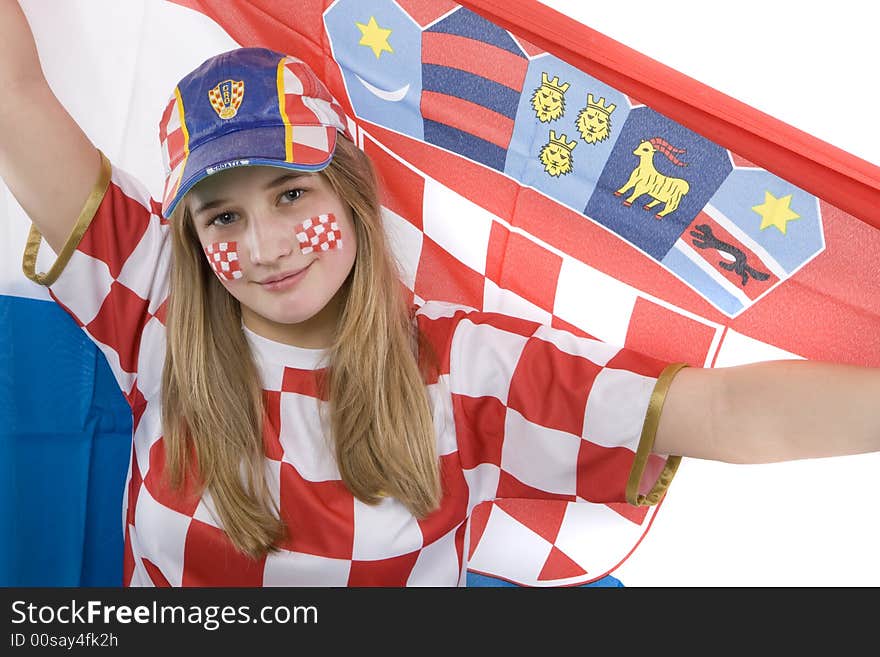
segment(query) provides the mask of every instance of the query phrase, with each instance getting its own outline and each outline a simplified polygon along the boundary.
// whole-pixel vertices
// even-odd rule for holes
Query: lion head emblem
[[[557,137],[555,131],[551,130],[549,142],[543,147],[540,153],[540,161],[544,166],[544,170],[550,175],[556,177],[570,173],[573,166],[573,161],[572,152],[577,144],[576,140],[568,142],[567,137],[564,133]]]
[[[603,141],[609,137],[611,129],[611,115],[616,107],[615,103],[606,105],[603,97],[596,101],[592,94],[588,94],[587,105],[580,112],[576,121],[576,125],[582,138],[589,144],[593,144]]]
[[[549,122],[557,119],[562,116],[565,110],[565,99],[564,95],[570,85],[569,83],[560,83],[558,76],[549,79],[546,73],[542,71],[542,83],[534,92],[531,99],[531,104],[540,122]]]

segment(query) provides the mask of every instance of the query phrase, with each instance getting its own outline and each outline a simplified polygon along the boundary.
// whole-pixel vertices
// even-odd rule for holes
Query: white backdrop
[[[844,586],[880,586],[880,521],[872,503],[876,473],[880,471],[880,456],[872,455],[759,466],[735,466],[685,459],[648,536],[634,554],[616,573],[627,586]],[[880,134],[873,130],[878,98],[876,32],[880,10],[852,0],[824,3],[741,0],[721,10],[717,4],[692,0],[629,0],[611,11],[612,5],[574,0],[544,0],[601,32],[699,80],[870,161],[880,164]],[[22,0],[32,21],[40,51],[46,55],[46,73],[57,94],[98,145],[159,195],[161,169],[156,133],[157,119],[176,80],[217,50],[218,34],[199,37],[199,30],[188,30],[192,17],[188,11],[153,0]],[[19,259],[0,261],[0,293],[44,298],[45,292],[22,278]],[[131,71],[134,60],[145,60],[162,69],[162,76],[123,81],[124,93],[118,93],[120,71]],[[20,254],[27,224],[0,220],[0,239]],[[89,85],[68,83],[84,66],[89,70]],[[15,214],[15,204],[8,195],[0,213]],[[170,31],[167,12],[175,13]]]

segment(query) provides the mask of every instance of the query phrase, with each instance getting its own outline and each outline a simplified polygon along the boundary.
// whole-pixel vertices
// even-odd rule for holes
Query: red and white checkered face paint
[[[218,242],[205,247],[204,251],[213,270],[221,280],[232,280],[240,278],[244,276],[240,268],[236,242]]]
[[[296,230],[296,235],[302,254],[308,254],[314,251],[326,251],[330,249],[343,247],[341,232],[334,214],[330,213],[321,215],[305,220]]]

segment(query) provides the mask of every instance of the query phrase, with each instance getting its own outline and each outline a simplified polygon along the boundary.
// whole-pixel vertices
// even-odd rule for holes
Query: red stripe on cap
[[[508,51],[477,40],[457,35],[433,32],[425,32],[422,37],[422,49],[423,63],[452,67],[496,82],[517,91],[522,89],[528,65],[527,60]]]
[[[504,149],[508,148],[512,135],[514,123],[512,119],[480,105],[456,97],[429,91],[423,91],[421,106],[422,117],[452,127],[485,140]]]
[[[186,143],[185,135],[181,129],[178,129],[167,136],[166,147],[168,151],[169,161],[169,168],[172,170],[184,159]]]
[[[285,99],[284,108],[287,119],[291,125],[313,124],[317,124],[318,120],[313,110],[309,108],[303,103],[301,95],[294,93],[289,93],[285,89]]]
[[[172,97],[164,110],[161,118],[159,136],[160,143],[165,141],[167,137],[167,127],[175,107],[176,97]]]
[[[302,102],[302,96],[319,99],[327,102],[327,111],[332,113],[338,120],[346,135],[350,137],[344,112],[325,86],[318,80],[307,66],[300,62],[285,60],[284,67],[298,80],[302,90],[302,95],[295,89],[286,88],[283,75],[279,76],[279,85],[283,86],[284,100],[283,112],[287,120],[291,125],[304,124],[312,124],[332,120],[332,116],[322,116],[309,106]]]
[[[297,140],[297,127],[295,124],[292,128],[292,154],[290,161],[299,165],[316,165],[324,163],[328,158],[329,154],[328,150],[319,149],[308,145]]]
[[[331,99],[316,79],[311,69],[302,62],[287,59],[284,66],[299,80],[302,87],[302,93],[306,96],[329,100]],[[293,92],[286,89],[285,92]]]

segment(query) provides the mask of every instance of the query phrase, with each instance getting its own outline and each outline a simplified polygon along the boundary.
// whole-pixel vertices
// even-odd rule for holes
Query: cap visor
[[[162,211],[166,218],[171,214],[183,196],[204,178],[227,169],[243,166],[271,166],[300,171],[314,172],[324,169],[332,159],[338,131],[335,127],[320,126],[293,126],[289,128],[281,125],[232,132],[203,143],[189,152],[181,183],[174,197]]]

